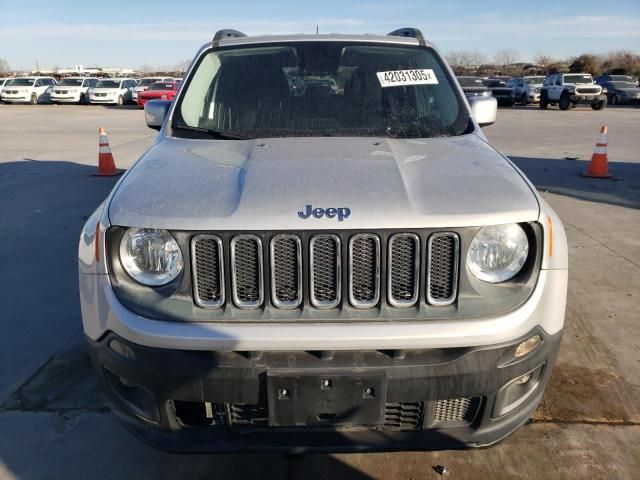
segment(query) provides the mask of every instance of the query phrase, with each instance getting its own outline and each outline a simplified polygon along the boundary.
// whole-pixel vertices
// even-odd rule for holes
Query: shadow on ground
[[[520,168],[536,187],[539,190],[572,197],[577,199],[631,208],[640,209],[640,163],[609,162],[609,172],[613,175],[611,179],[587,178],[580,175],[588,166],[588,161],[541,158],[536,158],[512,156],[510,159]]]
[[[115,185],[117,177],[94,177],[95,167],[61,161],[26,160],[0,163],[0,266],[0,303],[2,310],[0,325],[0,478],[50,479],[59,478],[274,478],[340,478],[362,480],[371,478],[329,455],[292,457],[276,454],[228,455],[171,455],[148,447],[125,431],[108,410],[89,363],[81,330],[77,278],[77,246],[82,225]]]

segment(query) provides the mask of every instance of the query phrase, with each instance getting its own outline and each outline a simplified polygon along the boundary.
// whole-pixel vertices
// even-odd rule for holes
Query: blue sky
[[[133,1],[107,0],[82,2],[75,0],[32,0],[26,4],[19,0],[0,0],[0,58],[5,58],[13,69],[32,69],[37,61],[41,67],[65,67],[77,64],[136,68],[144,65],[169,66],[191,58],[199,46],[208,41],[218,28],[237,28],[248,34],[314,32],[317,23],[322,33],[386,33],[398,27],[416,26],[443,51],[478,50],[490,56],[500,49],[510,48],[519,52],[520,60],[529,61],[538,51],[561,58],[585,52],[601,53],[622,48],[640,53],[640,0],[619,0],[608,2],[587,0],[477,1],[378,1],[316,0],[311,2],[274,0],[225,2],[213,1]]]

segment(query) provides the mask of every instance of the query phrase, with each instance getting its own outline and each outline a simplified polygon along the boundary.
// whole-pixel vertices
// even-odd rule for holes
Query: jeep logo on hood
[[[312,205],[307,204],[304,210],[298,212],[298,216],[302,219],[307,219],[312,216],[319,219],[325,216],[330,219],[337,217],[340,222],[349,217],[351,213],[350,209],[346,207],[334,208],[333,207],[327,208],[313,208]]]

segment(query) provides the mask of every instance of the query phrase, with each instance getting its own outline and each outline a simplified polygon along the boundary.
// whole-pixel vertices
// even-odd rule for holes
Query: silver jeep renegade
[[[79,274],[83,322],[94,367],[117,416],[131,431],[159,448],[176,451],[442,449],[486,446],[496,443],[526,421],[540,402],[558,351],[563,328],[567,285],[567,244],[561,221],[511,161],[489,144],[480,127],[494,122],[497,106],[491,96],[467,100],[442,56],[416,29],[406,28],[384,35],[302,35],[249,37],[234,30],[222,30],[198,52],[173,103],[153,100],[144,107],[148,125],[161,131],[155,143],[126,174],[84,226],[79,246]]]

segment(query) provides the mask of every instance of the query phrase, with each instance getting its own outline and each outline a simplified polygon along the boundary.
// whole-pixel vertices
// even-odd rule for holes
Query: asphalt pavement
[[[484,129],[490,140],[523,170],[562,218],[570,241],[570,275],[565,332],[559,358],[542,404],[530,422],[500,444],[485,450],[461,451],[285,456],[277,454],[173,455],[157,451],[132,438],[108,411],[94,380],[84,349],[77,289],[76,250],[81,226],[118,179],[95,177],[99,126],[106,128],[118,168],[128,168],[151,144],[156,133],[145,126],[143,113],[134,107],[0,105],[0,386],[0,479],[224,478],[425,479],[442,477],[435,466],[446,465],[451,479],[526,478],[639,479],[640,473],[640,266],[640,108],[611,108],[597,112],[585,107],[566,112],[519,107],[499,109],[497,124]],[[602,124],[609,127],[610,180],[597,180],[582,177]]]

